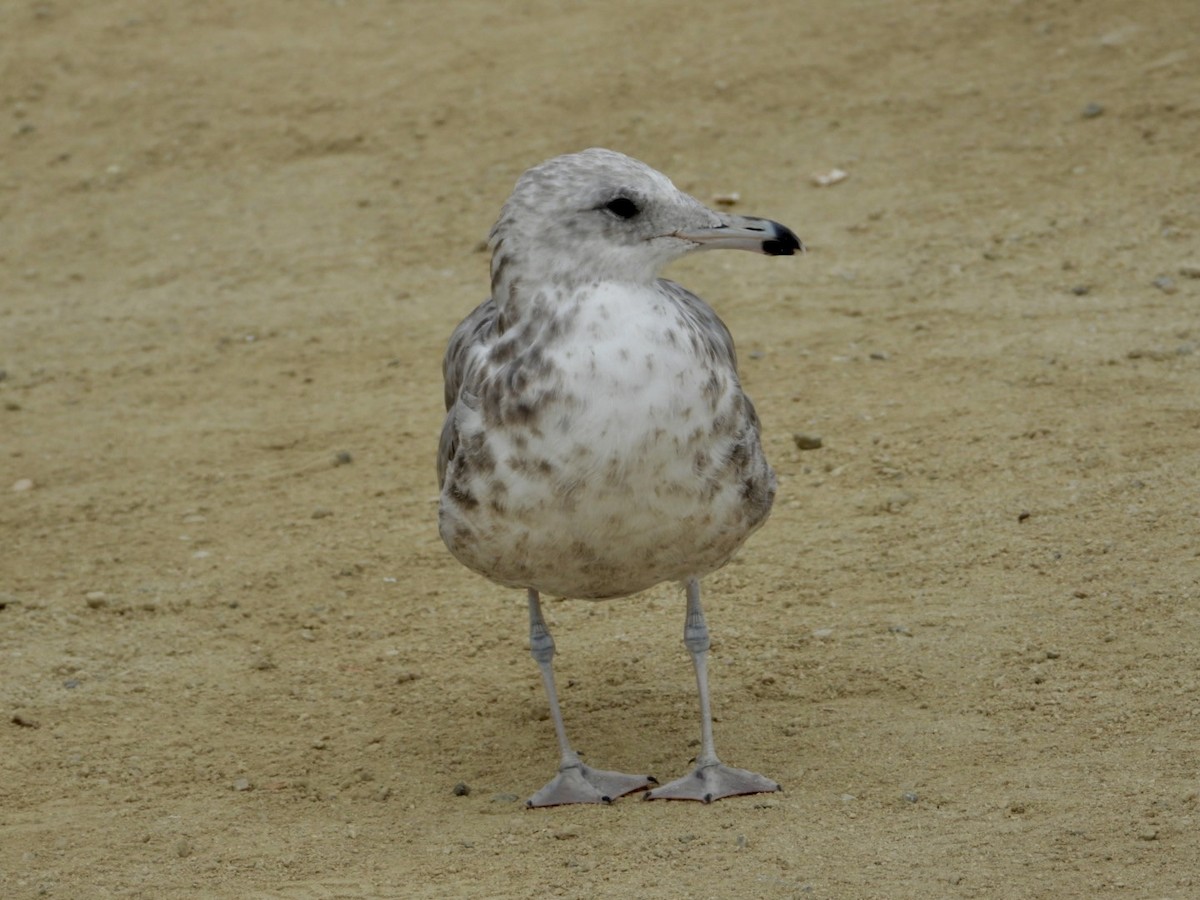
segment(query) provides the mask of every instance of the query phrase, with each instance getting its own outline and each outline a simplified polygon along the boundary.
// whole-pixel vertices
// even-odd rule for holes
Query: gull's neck
[[[506,327],[528,317],[557,316],[566,297],[590,294],[604,285],[623,285],[634,291],[652,290],[658,275],[658,265],[648,264],[641,269],[625,267],[618,269],[602,250],[586,254],[543,252],[533,255],[522,253],[519,245],[510,238],[499,238],[492,241],[491,280],[491,294]]]

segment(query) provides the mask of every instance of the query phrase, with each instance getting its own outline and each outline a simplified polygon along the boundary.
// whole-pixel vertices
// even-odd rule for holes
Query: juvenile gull
[[[777,483],[761,449],[759,420],[738,379],[733,341],[725,325],[702,299],[657,275],[666,264],[695,250],[729,248],[786,256],[805,249],[792,231],[776,222],[713,211],[677,189],[665,176],[636,160],[610,150],[592,149],[549,160],[522,175],[490,234],[492,295],[454,329],[444,361],[446,416],[439,447],[440,535],[457,560],[494,582],[528,591],[531,652],[542,674],[561,754],[558,774],[528,800],[529,807],[607,801],[658,783],[649,776],[599,770],[583,764],[566,737],[551,664],[555,649],[541,610],[541,593],[596,600],[630,595],[667,580],[685,585],[687,601],[684,641],[694,663],[699,695],[702,744],[693,773],[647,792],[645,798],[712,800],[733,795],[780,790],[776,781],[720,763],[714,748],[706,666],[709,637],[700,602],[700,578],[724,565],[769,514]]]

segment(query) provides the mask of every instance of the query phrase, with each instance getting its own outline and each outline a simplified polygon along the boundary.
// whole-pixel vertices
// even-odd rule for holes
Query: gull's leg
[[[701,718],[701,750],[696,759],[696,767],[692,773],[646,793],[644,799],[698,800],[706,803],[729,796],[777,791],[781,790],[780,785],[774,781],[752,772],[727,766],[720,761],[715,752],[707,674],[707,655],[710,643],[708,631],[700,603],[699,580],[692,579],[687,582],[687,611],[684,634],[684,642],[692,658],[697,680]]]
[[[559,745],[561,758],[558,775],[526,801],[528,807],[554,806],[576,803],[608,803],[625,794],[657,784],[653,777],[634,775],[594,769],[584,765],[568,741],[558,701],[552,666],[555,646],[542,614],[538,592],[530,589],[528,593],[531,654],[540,668]]]

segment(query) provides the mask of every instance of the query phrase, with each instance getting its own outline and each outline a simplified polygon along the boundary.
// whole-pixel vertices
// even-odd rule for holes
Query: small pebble
[[[1200,262],[1189,262],[1180,266],[1179,273],[1182,276],[1193,279],[1200,279]]]
[[[36,728],[40,727],[39,723],[18,713],[13,715],[11,721],[14,724],[20,727],[29,728]]]
[[[1104,108],[1100,103],[1090,102],[1084,107],[1082,114],[1083,118],[1089,119],[1098,117],[1104,113]]]
[[[1077,296],[1085,296],[1091,292],[1091,285],[1082,284],[1071,287],[1071,293]]]
[[[464,782],[460,781],[454,785],[452,792],[454,796],[468,796],[470,792],[469,786]]]
[[[1154,279],[1152,283],[1157,288],[1167,294],[1172,294],[1177,293],[1178,288],[1173,278],[1163,275]]]
[[[189,857],[193,854],[194,850],[193,846],[187,838],[182,838],[175,844],[175,854],[180,858],[185,858]]]
[[[1143,841],[1154,841],[1158,839],[1159,833],[1157,829],[1153,828],[1145,828],[1139,832],[1138,838]]]
[[[353,457],[351,453],[347,451],[341,451],[336,454],[334,461],[334,466],[340,466],[349,464],[353,462]]]
[[[11,487],[11,490],[15,492],[25,492],[33,489],[34,483],[32,479],[27,478],[23,478],[14,482]]]
[[[891,633],[903,636],[912,637],[912,631],[907,626],[898,624],[890,626],[888,630]]]
[[[253,789],[253,784],[245,776],[234,780],[231,786],[232,790],[239,792],[249,791]]]
[[[1126,356],[1130,359],[1149,359],[1155,361],[1164,361],[1172,358],[1172,354],[1168,351],[1158,348],[1136,348],[1127,352]]]
[[[322,507],[318,507],[311,513],[311,518],[316,519],[322,519],[333,515],[333,511]]]
[[[819,449],[823,446],[823,441],[821,436],[799,432],[793,434],[793,439],[798,449],[805,451]]]
[[[845,180],[849,177],[849,173],[838,168],[834,168],[824,173],[819,173],[812,175],[811,179],[813,184],[818,187],[826,187],[835,185]]]
[[[907,802],[915,804],[920,800],[919,795],[911,791],[907,791],[902,794],[902,799]]]
[[[832,628],[820,628],[812,631],[812,638],[819,640],[825,640],[832,636],[834,632]]]
[[[106,607],[108,602],[106,593],[102,591],[90,591],[85,596],[85,601],[89,609],[100,609]]]

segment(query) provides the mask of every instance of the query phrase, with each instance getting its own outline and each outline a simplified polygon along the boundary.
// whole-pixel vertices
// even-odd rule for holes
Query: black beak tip
[[[805,252],[805,246],[795,234],[788,228],[778,223],[773,223],[775,234],[769,239],[764,241],[762,245],[762,252],[767,255],[774,256],[787,256]]]

